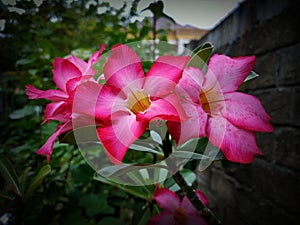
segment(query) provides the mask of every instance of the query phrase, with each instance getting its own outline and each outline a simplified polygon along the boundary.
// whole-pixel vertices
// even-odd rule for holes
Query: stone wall
[[[264,155],[256,157],[253,163],[249,165],[236,164],[228,162],[216,162],[207,171],[199,173],[198,179],[200,187],[210,200],[210,206],[219,216],[225,225],[275,225],[298,224],[300,212],[300,158],[299,154],[300,148],[299,142],[300,138],[300,63],[300,12],[299,1],[285,0],[250,0],[244,2],[214,29],[200,40],[191,42],[187,47],[192,49],[204,42],[212,42],[215,46],[215,52],[226,54],[230,56],[256,55],[257,59],[254,70],[261,76],[243,90],[258,97],[261,101],[272,118],[272,123],[275,129],[274,133],[261,133],[257,135],[257,142]]]

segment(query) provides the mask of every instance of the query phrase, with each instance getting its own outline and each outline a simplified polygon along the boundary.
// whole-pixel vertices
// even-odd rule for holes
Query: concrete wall
[[[299,224],[300,218],[300,158],[299,154],[300,148],[300,44],[300,12],[299,1],[285,0],[250,0],[240,4],[238,8],[215,28],[200,40],[191,42],[188,47],[192,49],[204,42],[211,42],[215,44],[215,52],[226,54],[230,56],[256,55],[257,61],[254,70],[261,76],[243,90],[259,98],[272,118],[272,123],[275,129],[274,133],[263,133],[257,134],[257,142],[264,155],[257,157],[252,164],[248,165],[235,164],[226,162],[216,162],[207,171],[199,173],[198,179],[200,187],[210,200],[210,205],[220,217],[226,225],[238,224],[249,225],[276,225]]]

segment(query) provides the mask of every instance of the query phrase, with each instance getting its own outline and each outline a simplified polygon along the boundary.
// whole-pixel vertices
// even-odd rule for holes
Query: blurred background
[[[0,124],[1,134],[0,139],[1,169],[7,169],[6,173],[0,176],[0,225],[15,224],[60,224],[64,225],[147,224],[142,210],[146,202],[116,187],[102,183],[93,179],[94,171],[86,164],[76,146],[56,143],[51,161],[51,173],[44,156],[34,154],[55,130],[57,123],[53,122],[42,125],[44,107],[48,101],[41,100],[29,101],[25,93],[25,84],[32,84],[36,87],[43,90],[55,88],[52,78],[52,63],[55,58],[73,54],[85,60],[104,43],[109,50],[114,44],[156,39],[162,41],[167,41],[172,47],[172,54],[183,54],[186,48],[191,50],[205,42],[213,42],[216,52],[234,56],[255,54],[257,58],[255,70],[261,77],[243,90],[260,98],[273,120],[275,133],[258,135],[258,145],[265,154],[256,159],[252,165],[242,165],[230,163],[226,161],[214,163],[205,173],[194,170],[197,175],[196,183],[208,196],[210,205],[226,224],[296,224],[299,213],[299,129],[300,125],[299,94],[299,12],[299,2],[291,0],[277,1],[199,0],[164,0],[163,14],[155,15],[155,26],[150,4],[155,1],[143,0],[122,1],[54,0],[1,0],[0,27],[0,44],[1,48],[0,63]]]

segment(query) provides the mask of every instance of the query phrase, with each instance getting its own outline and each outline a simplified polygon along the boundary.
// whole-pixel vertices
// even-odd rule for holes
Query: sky
[[[168,15],[172,17],[176,22],[182,25],[188,24],[199,28],[206,29],[211,29],[217,24],[241,2],[241,0],[163,0],[164,4],[164,12]],[[141,10],[147,7],[153,0],[141,0],[138,9]],[[122,0],[107,0],[113,5],[117,7],[121,7],[124,1]],[[140,14],[143,16],[151,16],[151,12],[144,12]],[[131,0],[125,0],[130,1]]]

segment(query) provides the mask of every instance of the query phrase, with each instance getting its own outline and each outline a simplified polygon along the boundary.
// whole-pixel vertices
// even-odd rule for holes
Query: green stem
[[[181,189],[184,194],[190,201],[197,210],[199,212],[200,216],[204,218],[210,225],[220,225],[221,221],[214,215],[212,211],[203,204],[197,196],[194,189],[186,183],[186,182],[180,172],[181,171],[177,171],[172,177]],[[167,131],[166,137],[163,141],[162,149],[166,159],[172,152],[172,144],[169,137],[169,133]]]
[[[203,204],[199,199],[196,194],[194,189],[186,183],[186,182],[182,176],[179,171],[172,176],[175,181],[179,186],[184,194],[190,201],[197,210],[199,212],[200,216],[204,218],[210,225],[220,225],[221,223],[221,221],[215,216],[211,210],[204,205]]]

